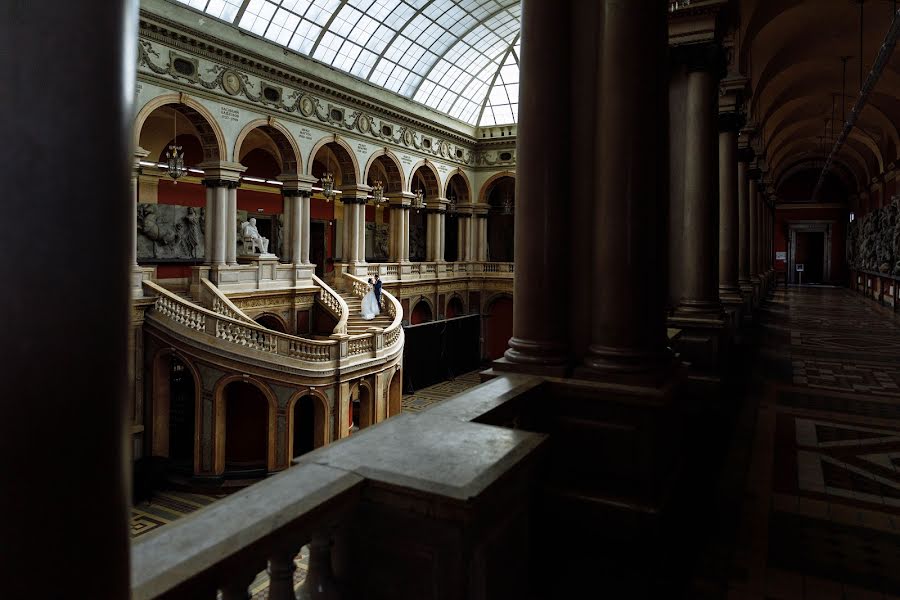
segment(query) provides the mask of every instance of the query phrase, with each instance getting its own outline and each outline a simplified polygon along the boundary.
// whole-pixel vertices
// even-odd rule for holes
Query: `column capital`
[[[404,210],[402,209],[409,210],[412,201],[415,197],[415,194],[408,192],[401,192],[398,194],[393,194],[388,200],[389,206],[391,209]]]
[[[240,183],[240,176],[248,168],[239,163],[227,161],[206,161],[197,166],[204,171],[203,178],[203,184],[208,187],[220,187],[237,188]]]
[[[311,176],[294,173],[283,173],[276,178],[283,183],[282,190],[282,194],[286,197],[308,197],[312,195],[312,187],[318,180]]]
[[[720,132],[729,132],[738,133],[745,122],[745,116],[739,112],[734,111],[732,112],[720,112],[718,115],[718,128]]]
[[[727,75],[727,58],[725,50],[719,42],[714,41],[683,44],[671,47],[671,60],[676,64],[685,65],[689,72],[703,71],[708,72],[720,79]]]
[[[752,152],[749,148],[745,147],[738,147],[737,158],[739,163],[751,163],[754,157]]]
[[[490,205],[486,203],[473,203],[471,206],[473,215],[480,218],[487,218],[488,214],[490,210]]]
[[[365,204],[369,198],[372,189],[371,186],[360,184],[351,184],[340,187],[341,195],[340,199],[343,204]]]
[[[149,151],[139,146],[135,148],[133,155],[134,157],[134,170],[137,171],[141,168],[140,162],[145,159],[149,155]]]

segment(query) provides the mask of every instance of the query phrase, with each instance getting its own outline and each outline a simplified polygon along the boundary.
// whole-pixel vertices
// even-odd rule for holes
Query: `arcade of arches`
[[[69,588],[113,598],[244,598],[264,578],[269,597],[514,598],[899,598],[900,364],[896,356],[900,278],[900,16],[895,0],[471,0],[290,2],[277,0],[144,0],[106,3],[104,19],[88,3],[15,3],[0,24],[0,58],[17,90],[0,101],[15,155],[0,162],[15,226],[5,232],[22,256],[7,260],[5,309],[10,356],[2,362],[15,388],[0,420],[0,440],[18,493],[0,495],[6,515],[0,537],[15,553],[3,561],[12,595],[35,595],[48,540],[59,540],[53,574]],[[164,488],[220,494],[224,498],[127,546],[128,504]],[[416,412],[403,411],[402,394],[477,369],[484,383]],[[62,537],[45,516],[58,513],[61,489],[68,495]],[[301,546],[305,582],[295,586]]]

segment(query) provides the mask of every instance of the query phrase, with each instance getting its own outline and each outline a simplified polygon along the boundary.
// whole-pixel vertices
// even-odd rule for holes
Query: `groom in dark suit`
[[[377,304],[380,308],[381,302],[382,282],[379,276],[375,274],[373,288]]]

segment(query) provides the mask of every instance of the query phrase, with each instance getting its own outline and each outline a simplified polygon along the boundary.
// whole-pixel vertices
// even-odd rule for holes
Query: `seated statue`
[[[264,254],[268,253],[268,248],[269,240],[259,234],[256,224],[256,218],[250,218],[249,221],[244,221],[241,227],[242,239],[244,246],[244,254],[250,254],[259,253]]]

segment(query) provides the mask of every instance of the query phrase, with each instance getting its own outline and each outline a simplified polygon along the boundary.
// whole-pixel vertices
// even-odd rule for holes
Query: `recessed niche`
[[[172,63],[173,69],[178,73],[187,77],[193,76],[196,72],[196,67],[194,63],[187,59],[179,57],[175,57]]]

